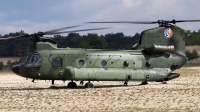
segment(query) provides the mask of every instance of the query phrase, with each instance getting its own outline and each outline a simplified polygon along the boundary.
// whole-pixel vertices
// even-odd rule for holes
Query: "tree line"
[[[131,49],[132,45],[139,41],[139,34],[137,33],[133,36],[126,36],[121,32],[119,33],[111,33],[104,35],[92,34],[90,33],[86,35],[81,35],[78,33],[70,33],[66,36],[59,35],[55,35],[52,37],[48,37],[46,38],[50,38],[58,42],[58,48],[64,48],[68,47],[75,48],[84,48],[103,49]],[[0,57],[20,57],[24,56],[27,52],[28,51],[29,39],[27,38],[17,38],[19,39],[1,40],[0,43]],[[6,38],[9,36],[18,36],[21,34],[18,32],[14,33],[12,33],[4,35],[5,36],[0,35],[0,38]]]
[[[48,37],[46,38],[50,38],[58,42],[58,47],[61,48],[71,47],[72,48],[84,48],[103,49],[122,49],[129,50],[135,43],[139,41],[140,37],[139,33],[137,33],[133,36],[126,36],[121,32],[117,33],[110,33],[103,35],[99,35],[94,33],[90,33],[86,35],[81,35],[78,33],[70,33],[66,36],[59,35],[55,35],[52,37]],[[29,40],[28,38],[17,38],[19,39],[1,40],[0,43],[0,57],[22,57],[26,54],[28,50]],[[186,45],[200,45],[200,30],[196,31],[185,30],[186,40]],[[0,38],[6,38],[10,36],[18,36],[21,34],[25,34],[24,30],[19,32],[11,33],[3,35],[4,36],[0,35]],[[197,55],[196,51],[192,51],[194,52],[187,52],[187,55]],[[192,57],[197,57],[195,56],[189,56]]]
[[[188,30],[185,31],[186,39],[186,45],[200,45],[200,28],[198,31],[194,31]]]

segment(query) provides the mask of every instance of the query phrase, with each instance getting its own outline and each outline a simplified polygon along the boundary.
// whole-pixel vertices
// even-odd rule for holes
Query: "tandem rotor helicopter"
[[[18,38],[26,37],[26,38],[30,37],[29,49],[29,53],[25,56],[22,62],[13,66],[12,71],[16,74],[23,77],[33,79],[33,82],[35,79],[46,80],[52,80],[53,85],[55,80],[63,80],[61,81],[72,80],[66,85],[70,88],[76,88],[77,84],[73,81],[80,81],[80,85],[85,83],[82,81],[87,81],[84,88],[93,88],[94,86],[91,81],[124,81],[124,85],[128,85],[128,81],[141,81],[143,85],[148,84],[149,81],[164,82],[180,77],[179,73],[172,72],[182,67],[186,63],[188,59],[185,54],[185,31],[181,28],[175,25],[175,23],[186,22],[200,22],[200,20],[173,20],[169,21],[163,20],[159,20],[157,21],[137,21],[127,22],[123,21],[109,22],[87,22],[90,23],[119,23],[142,24],[157,24],[160,26],[155,28],[145,30],[141,32],[139,42],[133,46],[132,50],[118,50],[98,49],[64,48],[57,48],[57,42],[51,39],[47,38],[41,38],[45,35],[49,35],[67,33],[83,31],[94,30],[99,30],[107,28],[101,28],[80,30],[68,31],[60,31],[69,28],[78,27],[76,26],[67,27],[44,32],[40,32],[32,34],[25,34],[17,37],[1,38],[0,40],[4,40]]]

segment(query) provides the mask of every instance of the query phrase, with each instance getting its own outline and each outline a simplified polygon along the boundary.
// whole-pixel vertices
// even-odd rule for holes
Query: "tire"
[[[94,88],[94,87],[93,83],[89,83],[89,82],[85,84],[85,88]]]
[[[68,85],[69,88],[76,88],[77,86],[78,85],[74,82],[69,82]]]

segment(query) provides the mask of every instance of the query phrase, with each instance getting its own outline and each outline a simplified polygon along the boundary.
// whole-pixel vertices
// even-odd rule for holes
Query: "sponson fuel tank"
[[[152,43],[150,44],[149,45],[145,47],[145,51],[150,54],[161,54],[167,52],[174,52],[174,46],[172,45],[168,46],[158,45]]]
[[[170,75],[170,71],[169,71],[166,69],[145,69],[147,70],[141,69],[133,70],[129,69],[109,68],[110,69],[98,68],[79,68],[69,67],[65,67],[65,70],[63,75],[63,79],[66,80],[84,80],[97,81],[101,80],[106,81],[112,81],[110,80],[117,81],[122,81],[126,80],[135,81],[157,81],[170,80],[179,77],[179,75],[176,75],[172,77],[172,75]]]

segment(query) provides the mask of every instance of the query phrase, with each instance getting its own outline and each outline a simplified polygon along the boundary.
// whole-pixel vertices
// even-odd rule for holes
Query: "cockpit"
[[[28,72],[34,72],[39,71],[40,68],[42,63],[42,59],[41,55],[37,52],[33,52],[33,53],[27,55],[23,58],[21,63],[14,65],[13,64],[12,70],[14,73],[19,74],[19,71],[21,67],[24,68],[25,71]]]
[[[28,63],[26,64],[31,63],[33,63],[31,64],[37,65],[37,66],[42,64],[42,58],[39,53],[35,52],[32,53],[28,55],[23,58],[22,63]]]

